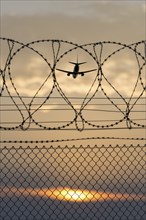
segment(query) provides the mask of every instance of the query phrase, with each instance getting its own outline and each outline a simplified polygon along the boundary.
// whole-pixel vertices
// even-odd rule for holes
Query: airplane
[[[78,75],[84,76],[85,73],[87,73],[95,71],[97,69],[93,69],[85,71],[79,71],[79,66],[86,63],[87,62],[80,62],[79,64],[78,60],[78,58],[76,63],[74,62],[68,62],[74,65],[74,67],[73,72],[60,69],[55,68],[57,69],[56,70],[66,73],[67,73],[67,76],[73,75],[72,76],[74,79],[77,78]]]

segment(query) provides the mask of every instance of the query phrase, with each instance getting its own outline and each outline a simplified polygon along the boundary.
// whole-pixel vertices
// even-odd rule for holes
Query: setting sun
[[[67,188],[58,188],[56,189],[48,190],[46,193],[50,198],[55,199],[66,201],[75,202],[87,202],[94,201],[101,198],[101,195],[94,191],[84,190],[75,189]]]
[[[117,201],[115,200],[136,199],[143,198],[145,197],[141,195],[129,194],[123,193],[125,194],[119,193],[101,192],[94,191],[94,190],[76,189],[65,187],[59,187],[57,188],[53,188],[48,190],[44,190],[38,191],[38,195],[46,196],[52,199],[61,200],[61,201],[78,202],[99,202],[111,200]]]
[[[45,188],[41,189],[23,188],[17,188],[13,187],[11,188],[5,187],[0,191],[1,193],[1,197],[10,196],[10,197],[15,195],[19,197],[22,196],[28,197],[29,196],[36,197],[49,198],[55,200],[70,202],[84,203],[85,202],[95,202],[112,201],[123,200],[121,201],[128,200],[145,200],[146,198],[143,194],[136,194],[120,193],[116,193],[106,192],[91,190],[81,189],[77,189],[66,187],[51,188],[49,189]]]
[[[145,168],[146,132],[146,0],[47,0],[0,0],[0,147],[0,220],[114,220],[146,220],[146,184]]]

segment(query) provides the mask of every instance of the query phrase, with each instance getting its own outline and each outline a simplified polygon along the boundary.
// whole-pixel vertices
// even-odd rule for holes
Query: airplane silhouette
[[[86,63],[87,62],[80,62],[79,64],[78,60],[78,58],[76,63],[74,62],[68,62],[74,65],[74,67],[73,72],[60,69],[55,68],[57,69],[56,70],[66,73],[67,73],[67,76],[73,75],[72,76],[74,79],[77,78],[78,75],[84,76],[84,74],[95,71],[97,69],[93,69],[85,71],[79,71],[79,66]]]

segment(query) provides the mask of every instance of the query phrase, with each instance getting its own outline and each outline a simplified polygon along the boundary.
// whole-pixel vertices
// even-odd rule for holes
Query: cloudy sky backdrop
[[[2,194],[4,202],[2,204],[2,216],[12,216],[17,214],[16,219],[24,215],[30,217],[37,212],[38,216],[52,217],[55,213],[66,213],[67,219],[71,219],[71,216],[83,214],[83,219],[97,219],[97,215],[107,218],[114,218],[116,213],[121,219],[132,214],[136,220],[144,215],[144,205],[143,201],[145,189],[144,166],[144,141],[92,139],[88,140],[51,143],[53,147],[49,144],[22,144],[24,148],[30,145],[31,149],[21,149],[19,144],[14,144],[14,148],[11,148],[12,144],[6,144],[10,149],[2,148]],[[127,48],[121,50],[106,60],[109,55],[122,47],[117,44],[104,44],[101,57],[103,75],[100,89],[97,76],[98,65],[90,54],[80,48],[74,50],[73,44],[61,42],[58,56],[59,60],[56,64],[56,68],[72,71],[73,65],[68,61],[77,61],[77,56],[80,62],[87,61],[80,70],[97,69],[83,77],[78,76],[76,80],[55,69],[54,72],[56,79],[54,84],[51,69],[54,64],[53,49],[57,55],[58,43],[52,44],[52,41],[30,45],[33,49],[39,51],[46,59],[50,66],[35,52],[28,48],[24,48],[17,52],[21,46],[15,42],[12,54],[17,51],[11,62],[10,67],[6,69],[5,74],[6,84],[0,101],[1,109],[0,120],[3,127],[15,127],[22,123],[22,119],[29,118],[29,113],[25,110],[29,108],[33,119],[42,126],[62,126],[73,120],[81,107],[83,107],[82,116],[85,120],[96,125],[104,126],[118,122],[125,116],[128,104],[131,108],[136,99],[129,100],[134,89],[133,97],[139,97],[144,88],[145,76],[145,65],[141,70],[141,77],[139,77],[139,68],[144,64],[145,50],[144,43],[137,45],[136,50],[142,54],[137,56],[132,50]],[[42,1],[0,0],[0,36],[24,43],[45,39],[55,39],[67,41],[83,45],[103,41],[113,41],[128,44],[146,40],[146,0],[115,0],[77,1],[69,0],[64,1],[58,0]],[[145,129],[127,129],[125,119],[121,124],[115,125],[114,129],[102,129],[86,130],[81,132],[75,129],[77,127],[81,129],[83,124],[79,114],[76,123],[70,125],[73,130],[59,130],[53,131],[35,130],[22,131],[22,129],[1,131],[1,140],[43,140],[101,137],[137,138],[146,137]],[[75,204],[52,202],[53,197],[49,200],[51,187],[62,187],[60,186],[101,191],[105,191],[104,195],[112,200],[119,197],[122,201],[118,203],[110,201],[101,203]],[[132,109],[129,116],[135,123],[145,124],[145,93]],[[1,64],[0,68],[3,71],[11,44],[1,40],[0,49]],[[101,44],[94,48],[92,44],[85,47],[95,57],[101,54]],[[98,88],[95,98],[88,103],[87,99],[83,102],[87,94],[90,98],[95,92]],[[45,105],[41,106],[48,94],[59,97],[60,99],[51,98],[46,101]],[[16,107],[9,96],[7,88],[13,99],[21,111]],[[66,97],[66,101],[60,96],[59,89]],[[122,146],[126,143],[126,147],[115,148],[116,144]],[[29,120],[25,120],[24,129],[28,124]],[[123,197],[116,192],[125,193]],[[48,193],[47,201],[43,196]],[[91,126],[86,124],[87,128],[96,128]],[[34,200],[29,201],[29,194]],[[31,128],[38,127],[32,123]],[[2,87],[2,73],[0,77]],[[142,146],[135,147],[137,143]],[[18,93],[23,99],[18,98]],[[127,97],[126,101],[121,97]],[[72,107],[66,103],[72,103]],[[63,54],[71,49],[69,53]],[[94,147],[92,150],[88,145]],[[93,88],[89,90],[93,83]],[[77,108],[77,112],[72,109]],[[134,147],[129,147],[132,143]],[[51,93],[54,85],[56,86]],[[72,148],[64,147],[67,145]],[[39,110],[34,112],[40,106]]]
[[[146,5],[144,0],[126,1],[113,0],[105,1],[53,1],[20,1],[6,0],[1,2],[1,36],[19,41],[25,43],[41,39],[55,39],[71,41],[72,43],[83,44],[104,41],[114,41],[129,44],[140,41],[145,39],[145,27]],[[11,64],[11,71],[16,87],[21,95],[31,96],[35,94],[42,84],[50,72],[50,70],[44,61],[36,54],[28,49],[24,49],[15,56]],[[122,96],[130,96],[134,87],[138,74],[138,66],[135,55],[131,50],[126,49],[111,57],[103,66],[103,71],[106,77],[118,90]],[[84,77],[79,77],[75,80],[63,73],[56,71],[55,74],[62,90],[68,96],[78,96],[85,97],[90,87],[96,76],[96,71],[92,73],[88,74]],[[63,57],[56,67],[72,71],[73,66],[68,63],[70,61],[76,61],[78,54],[80,62],[87,61],[87,64],[81,67],[84,70],[98,68],[96,64],[88,54],[81,50],[76,50]],[[42,52],[49,62],[53,65],[52,56],[52,49],[51,44],[38,44],[33,47]],[[96,112],[91,114],[89,112],[84,114],[86,119],[92,118],[115,119],[120,120],[123,116],[118,114],[112,115],[102,113],[98,117]],[[48,94],[52,87],[54,78],[50,77],[47,82],[38,94],[44,96]],[[103,61],[110,53],[117,49],[116,46],[106,45],[103,50]],[[118,96],[112,88],[103,80],[102,84],[108,96]],[[0,48],[2,53],[1,60],[1,65],[4,65],[8,50],[6,44]],[[48,112],[41,111],[34,115],[39,120],[49,118]],[[112,133],[115,137],[117,131],[106,133],[106,131],[100,131],[91,134],[107,136]],[[70,120],[75,114],[69,113],[68,116],[63,111],[59,118]],[[8,76],[7,78],[7,84],[12,95],[16,95]],[[140,95],[142,88],[140,82],[135,91],[134,97]],[[137,49],[144,57],[144,45],[140,45]],[[8,118],[8,121],[13,119],[12,113],[7,113],[4,118]],[[140,118],[144,118],[144,113],[140,114],[138,113],[132,117]],[[66,46],[62,43],[62,48],[69,49],[70,45]],[[134,131],[129,131],[129,136],[134,136]],[[100,90],[96,97],[104,95]],[[51,113],[51,117],[56,118],[56,113]],[[92,93],[96,90],[98,83],[97,81]],[[45,132],[39,136],[42,137],[47,136]],[[80,136],[79,132],[75,133],[74,137]],[[144,61],[139,57],[140,65]],[[144,79],[144,67],[141,74]],[[35,137],[35,134],[31,134],[29,138]],[[97,48],[97,53],[100,53],[100,48]],[[60,131],[59,137],[64,136]],[[6,137],[6,132],[3,132],[4,138]],[[54,133],[49,136],[54,138]],[[135,131],[137,137],[139,132]],[[68,133],[69,137],[73,135]],[[124,104],[122,100],[120,104]],[[56,104],[55,108],[59,108]],[[93,48],[88,48],[93,51]],[[55,136],[58,137],[58,132]],[[80,105],[82,103],[75,103]],[[122,134],[124,137],[124,130]],[[90,134],[86,133],[88,137]]]

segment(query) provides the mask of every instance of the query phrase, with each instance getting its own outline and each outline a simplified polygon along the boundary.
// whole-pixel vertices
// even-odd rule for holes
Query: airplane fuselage
[[[73,75],[72,73],[73,78],[76,78],[78,74],[79,70],[79,65],[77,64],[75,64],[73,71]]]

